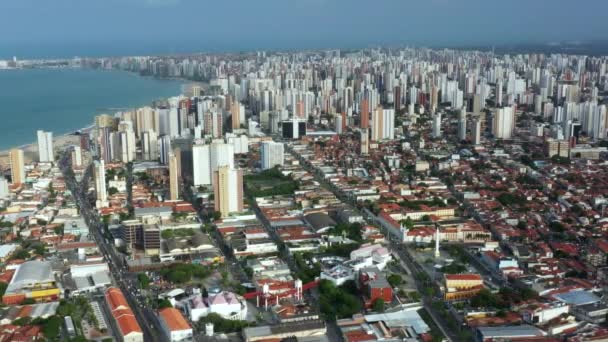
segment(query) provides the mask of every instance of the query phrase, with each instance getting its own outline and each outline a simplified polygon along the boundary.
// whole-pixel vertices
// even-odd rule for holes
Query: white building
[[[37,133],[38,144],[39,162],[54,162],[53,144],[53,132],[46,132],[42,130],[38,130]]]
[[[223,166],[227,166],[231,169],[234,169],[234,148],[232,144],[227,144],[220,140],[216,140],[211,143],[210,148],[210,174],[213,175],[219,168]],[[213,182],[213,179],[210,181]]]
[[[4,177],[0,177],[0,199],[4,199],[8,198],[10,194],[9,190],[9,186],[8,179],[7,181]]]
[[[184,342],[193,340],[193,329],[183,316],[180,311],[172,307],[168,308],[164,308],[159,311],[159,321],[164,332],[169,341],[174,342]]]
[[[248,144],[249,146],[249,140],[248,136],[244,134],[237,136],[233,134],[229,133],[228,135],[227,133],[226,139],[227,143],[233,145],[234,154],[247,154],[249,151]]]
[[[106,183],[105,168],[105,164],[103,160],[96,160],[94,163],[94,169],[95,187],[97,199],[96,204],[97,207],[100,208],[107,206],[108,200],[107,201]]]
[[[276,165],[283,166],[284,162],[284,148],[283,144],[271,141],[264,141],[261,145],[261,168],[265,170],[275,167]]]
[[[492,132],[496,139],[511,139],[515,125],[515,112],[513,107],[504,107],[496,110],[494,114]]]
[[[234,320],[245,320],[247,315],[247,303],[243,298],[231,292],[223,291],[216,294],[211,294],[206,298],[204,298],[200,295],[196,295],[181,303],[190,317],[190,320],[195,322],[211,313],[215,313],[218,314],[224,318]]]
[[[72,147],[71,156],[72,164],[74,167],[78,167],[82,166],[82,152],[80,146],[75,145],[73,146]]]
[[[192,149],[193,159],[193,182],[195,186],[210,185],[212,182],[211,164],[210,157],[210,145],[202,144],[195,144]]]

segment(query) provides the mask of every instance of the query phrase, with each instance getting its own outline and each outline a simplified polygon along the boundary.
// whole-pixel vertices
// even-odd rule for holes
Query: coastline
[[[55,151],[62,150],[69,146],[76,145],[80,146],[80,135],[75,132],[86,133],[90,133],[93,129],[95,125],[90,125],[79,130],[59,135],[53,137],[53,147]],[[0,165],[6,165],[10,151],[14,149],[19,149],[23,150],[25,162],[35,161],[38,150],[37,142],[33,142],[0,151]]]
[[[190,83],[200,83],[188,80],[184,78],[160,78],[152,76],[142,75],[131,71],[113,68],[111,69],[98,69],[88,68],[80,66],[76,67],[50,67],[46,66],[37,68],[7,69],[6,70],[15,71],[37,69],[70,69],[93,70],[101,72],[106,71],[110,71],[122,73],[135,77],[144,79],[148,78],[158,81],[179,81],[181,85],[177,93],[162,98],[165,99],[171,96],[177,96],[184,92]],[[55,151],[60,150],[70,145],[80,145],[80,135],[76,134],[78,132],[90,132],[94,127],[93,121],[95,116],[91,116],[90,120],[84,127],[73,129],[67,132],[64,131],[56,135],[57,131],[51,130],[54,134],[53,142]],[[23,150],[26,161],[36,160],[37,150],[37,142],[34,140],[28,143],[17,145],[5,145],[0,150],[0,166],[7,166],[6,160],[10,151],[14,149],[19,149]],[[142,103],[140,106],[150,105],[150,103]],[[107,107],[109,113],[111,107]],[[35,136],[35,130],[31,132]],[[121,106],[118,103],[114,106]],[[117,107],[116,111],[120,111]],[[5,70],[0,70],[1,72]]]

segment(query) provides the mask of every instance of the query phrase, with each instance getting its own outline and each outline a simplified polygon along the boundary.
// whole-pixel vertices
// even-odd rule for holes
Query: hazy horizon
[[[331,48],[358,48],[381,45],[408,45],[438,47],[486,47],[516,44],[545,44],[551,42],[601,40],[608,27],[603,15],[608,8],[608,3],[597,0],[581,0],[574,6],[565,0],[543,1],[512,0],[505,4],[498,4],[482,0],[404,0],[381,0],[377,2],[358,0],[265,0],[257,1],[235,0],[230,2],[191,0],[55,0],[51,2],[32,0],[7,0],[0,3],[0,30],[5,33],[0,37],[0,59],[15,56],[26,58],[159,54],[202,52]]]

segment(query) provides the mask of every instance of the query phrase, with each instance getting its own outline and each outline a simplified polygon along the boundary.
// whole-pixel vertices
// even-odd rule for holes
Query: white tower
[[[436,224],[435,243],[435,258],[441,257],[440,256],[440,251],[439,249],[440,245],[439,238],[440,240],[439,230],[439,226],[440,225]]]
[[[296,300],[302,300],[303,296],[303,291],[302,282],[300,279],[296,279],[294,283],[294,286],[296,290],[296,295],[295,293]]]

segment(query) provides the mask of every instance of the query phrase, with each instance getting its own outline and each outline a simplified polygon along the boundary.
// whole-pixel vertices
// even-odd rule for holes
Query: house
[[[168,339],[172,342],[184,342],[193,340],[193,329],[183,316],[180,311],[172,307],[164,308],[159,311],[159,320],[163,330]]]
[[[393,292],[392,288],[385,277],[377,267],[368,267],[360,270],[358,279],[360,288],[363,289],[366,307],[371,307],[377,299],[382,299],[386,303],[392,302]]]

